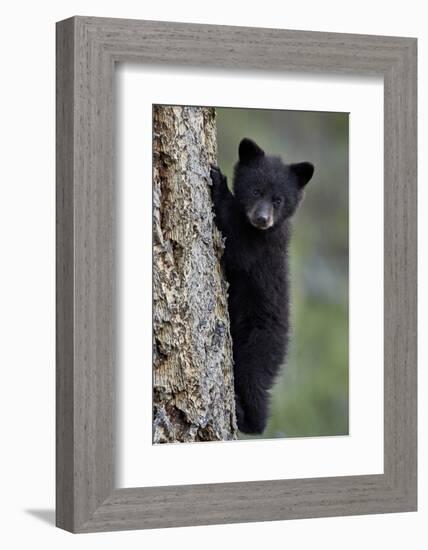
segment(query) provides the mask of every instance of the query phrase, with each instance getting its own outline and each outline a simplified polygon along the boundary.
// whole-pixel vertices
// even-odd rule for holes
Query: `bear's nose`
[[[263,226],[267,225],[268,219],[268,217],[267,216],[262,214],[263,215],[258,215],[256,219],[256,223],[261,226]]]

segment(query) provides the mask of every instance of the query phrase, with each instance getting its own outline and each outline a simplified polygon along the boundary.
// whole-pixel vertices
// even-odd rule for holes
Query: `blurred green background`
[[[322,436],[348,434],[348,134],[348,113],[341,113],[224,108],[217,108],[218,164],[232,186],[233,167],[237,160],[239,142],[244,137],[252,138],[269,154],[279,154],[285,162],[311,161],[315,166],[315,173],[307,188],[304,200],[294,218],[290,255],[291,334],[288,360],[272,392],[272,413],[267,429],[261,438]]]

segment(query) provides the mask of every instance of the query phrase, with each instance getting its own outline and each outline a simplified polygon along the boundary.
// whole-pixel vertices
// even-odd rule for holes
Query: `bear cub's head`
[[[310,162],[304,162],[285,165],[279,157],[266,155],[264,151],[252,140],[244,137],[239,146],[239,160],[235,166],[234,179],[234,194],[236,200],[241,207],[248,222],[254,227],[260,230],[266,230],[278,226],[294,213],[303,195],[303,189],[312,177],[315,168]]]

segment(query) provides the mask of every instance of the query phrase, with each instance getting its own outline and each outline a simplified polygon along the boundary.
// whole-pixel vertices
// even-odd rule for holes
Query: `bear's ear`
[[[311,163],[307,162],[300,162],[302,163],[291,164],[290,167],[291,171],[297,176],[297,180],[298,186],[301,189],[307,184],[312,177],[314,172],[314,167]]]
[[[265,153],[254,141],[248,138],[243,138],[240,143],[239,148],[239,159],[242,164],[246,164],[253,160],[263,157]]]

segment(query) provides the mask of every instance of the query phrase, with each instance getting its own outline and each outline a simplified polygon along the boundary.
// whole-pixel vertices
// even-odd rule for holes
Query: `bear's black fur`
[[[233,350],[237,421],[240,431],[247,433],[262,433],[266,426],[269,410],[269,391],[286,356],[289,326],[289,302],[287,249],[290,237],[290,218],[295,211],[302,197],[304,187],[313,176],[314,166],[306,162],[288,165],[284,164],[279,157],[269,156],[252,140],[244,138],[239,145],[239,161],[235,164],[233,194],[229,191],[226,179],[217,167],[211,166],[212,192],[217,225],[225,238],[225,248],[222,263],[226,278],[229,284],[229,309]]]

